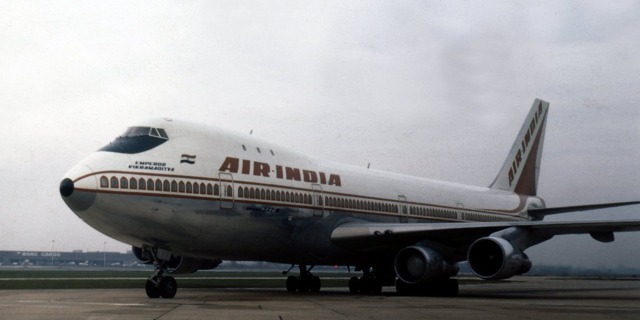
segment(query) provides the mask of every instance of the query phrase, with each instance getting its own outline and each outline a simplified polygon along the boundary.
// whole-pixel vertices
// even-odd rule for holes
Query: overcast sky
[[[482,186],[488,185],[497,173],[534,98],[539,97],[551,103],[538,193],[552,206],[640,200],[640,2],[632,1],[603,2],[599,1],[472,1],[468,2],[432,1],[67,1],[8,1],[0,1],[0,164],[0,216],[0,250],[50,250],[55,239],[55,250],[104,250],[123,251],[129,248],[84,225],[64,204],[58,192],[59,181],[73,165],[140,120],[162,116],[200,122],[246,132],[308,154],[340,162],[420,176]],[[614,244],[601,244],[585,236],[560,237],[526,251],[535,263],[578,263],[588,266],[640,266],[640,233],[620,235]],[[568,217],[573,219],[640,218],[639,206]]]

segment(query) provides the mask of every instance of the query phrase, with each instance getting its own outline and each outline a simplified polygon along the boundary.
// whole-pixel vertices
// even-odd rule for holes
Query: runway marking
[[[119,277],[108,278],[96,277],[89,277],[87,278],[0,278],[0,281],[59,281],[82,280],[145,280],[148,278],[141,278]]]
[[[86,305],[93,305],[116,306],[147,306],[150,304],[142,303],[117,303],[95,302],[77,302],[79,301],[70,302],[61,300],[57,300],[18,300],[17,303],[32,304],[41,304],[43,303],[50,304],[54,303],[59,304],[68,304],[79,305],[77,304]]]

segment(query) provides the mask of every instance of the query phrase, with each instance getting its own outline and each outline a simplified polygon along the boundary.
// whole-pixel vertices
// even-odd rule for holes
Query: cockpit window
[[[166,142],[169,138],[165,130],[160,128],[144,127],[130,127],[124,134],[118,137],[108,145],[98,150],[103,151],[131,154],[143,152],[156,147]]]
[[[157,129],[159,133],[162,138],[169,139],[169,138],[165,130],[160,128]]]

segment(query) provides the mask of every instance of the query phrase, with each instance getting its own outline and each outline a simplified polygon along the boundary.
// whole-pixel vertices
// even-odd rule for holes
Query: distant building
[[[112,252],[84,252],[80,250],[75,250],[71,252],[32,251],[0,251],[0,260],[1,266],[82,266],[105,267],[123,267],[135,265],[137,260],[131,252],[126,253]]]

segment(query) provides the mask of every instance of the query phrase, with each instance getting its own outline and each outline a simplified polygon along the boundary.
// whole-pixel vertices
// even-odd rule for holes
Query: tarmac
[[[618,280],[534,277],[516,277],[506,281],[494,282],[462,281],[459,296],[454,298],[412,297],[397,296],[392,287],[386,288],[380,296],[351,295],[346,288],[325,288],[318,294],[288,294],[284,288],[256,289],[179,289],[175,299],[148,299],[142,289],[34,290],[0,290],[0,319],[244,319],[411,319],[544,319],[580,320],[597,319],[640,319],[640,279],[633,278]]]

